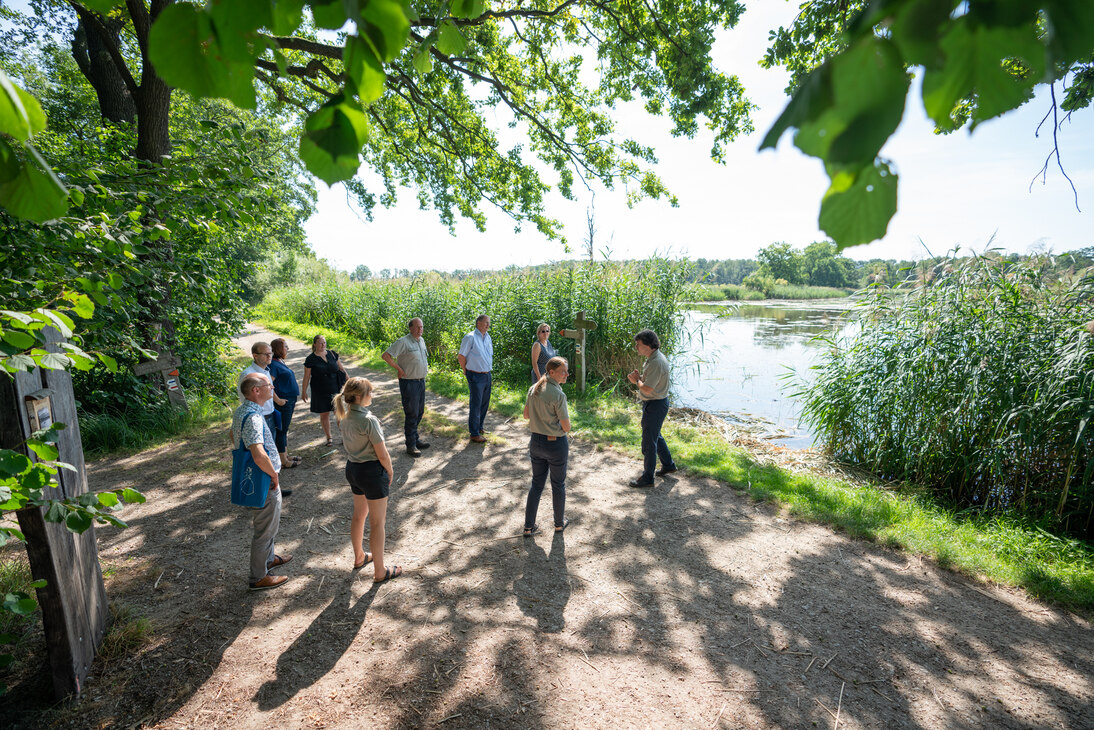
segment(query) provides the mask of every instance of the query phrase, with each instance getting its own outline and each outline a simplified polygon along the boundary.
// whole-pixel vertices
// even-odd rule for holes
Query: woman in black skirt
[[[322,427],[326,437],[326,445],[330,446],[333,442],[330,421],[330,413],[332,409],[332,398],[339,390],[338,375],[348,376],[337,353],[327,349],[325,337],[316,334],[312,346],[312,352],[304,361],[304,376],[301,388],[301,400],[308,403],[308,386],[311,385],[311,412],[319,414]]]
[[[351,524],[351,541],[354,553],[354,570],[359,570],[371,561],[374,565],[374,581],[378,583],[400,576],[403,571],[399,565],[386,567],[384,563],[385,522],[389,490],[393,475],[393,467],[385,442],[380,421],[367,409],[372,401],[372,384],[364,377],[350,377],[341,392],[333,397],[333,407],[348,458],[344,472],[353,492],[354,507]],[[363,550],[364,524],[367,517],[370,526],[369,537],[371,552]]]

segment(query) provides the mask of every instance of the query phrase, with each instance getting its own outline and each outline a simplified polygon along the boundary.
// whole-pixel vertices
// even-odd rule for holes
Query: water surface
[[[699,304],[689,305],[686,328],[691,334],[671,359],[673,366],[673,405],[700,408],[788,447],[803,448],[813,444],[813,434],[799,424],[800,404],[790,395],[796,388],[787,377],[794,372],[806,379],[813,377],[810,368],[824,343],[816,337],[836,334],[845,329],[854,310],[849,299],[833,300]]]

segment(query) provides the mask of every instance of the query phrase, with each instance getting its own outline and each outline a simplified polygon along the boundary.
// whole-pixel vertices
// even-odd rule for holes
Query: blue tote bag
[[[249,449],[245,447],[240,439],[240,447],[233,450],[233,461],[231,485],[231,503],[246,507],[259,508],[265,506],[271,481],[270,476],[258,468]]]

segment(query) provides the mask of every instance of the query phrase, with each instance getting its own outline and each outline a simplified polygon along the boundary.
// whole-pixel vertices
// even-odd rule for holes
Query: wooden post
[[[140,363],[133,368],[134,374],[138,376],[149,375],[157,372],[161,373],[170,401],[184,409],[188,410],[184,392],[180,383],[178,370],[181,360],[168,350],[162,350],[156,359]]]
[[[26,547],[33,577],[47,580],[46,587],[37,589],[54,689],[58,699],[80,692],[108,623],[109,611],[97,553],[94,525],[80,535],[73,534],[61,523],[45,522],[41,508],[27,508],[17,512],[19,525],[26,538]],[[88,491],[78,420],[70,375],[65,371],[37,369],[9,376],[0,373],[0,448],[15,450],[36,459],[22,444],[45,419],[67,424],[58,441],[59,460],[75,466],[76,472],[63,469],[55,476],[55,483],[42,491],[47,498],[74,498]],[[27,403],[34,403],[34,411],[27,410]]]
[[[560,336],[575,340],[575,367],[578,371],[575,378],[580,392],[584,393],[586,385],[586,365],[585,360],[586,338],[586,332],[597,329],[597,323],[585,319],[585,310],[579,310],[573,328],[560,330]]]

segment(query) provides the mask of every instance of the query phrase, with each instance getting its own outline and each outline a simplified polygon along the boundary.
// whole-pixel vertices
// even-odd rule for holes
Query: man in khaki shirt
[[[642,372],[635,369],[627,376],[629,381],[638,386],[639,396],[642,401],[642,437],[641,448],[644,458],[644,469],[642,475],[629,481],[631,487],[649,487],[654,485],[654,471],[659,457],[662,468],[655,474],[663,476],[677,471],[677,467],[661,433],[661,429],[669,409],[670,368],[667,359],[660,350],[659,337],[651,330],[645,329],[635,335],[635,350],[646,359]]]
[[[418,427],[424,414],[425,394],[425,380],[428,370],[428,352],[422,336],[424,329],[423,321],[416,317],[409,321],[408,328],[409,334],[395,341],[382,355],[382,359],[396,370],[398,374],[401,399],[405,417],[404,426],[405,446],[408,454],[419,457],[422,449],[429,448],[430,444],[419,440]]]

